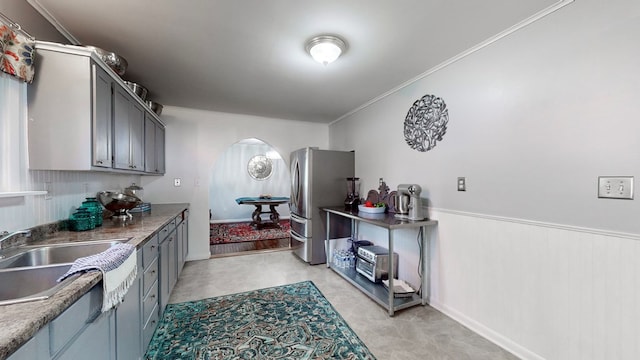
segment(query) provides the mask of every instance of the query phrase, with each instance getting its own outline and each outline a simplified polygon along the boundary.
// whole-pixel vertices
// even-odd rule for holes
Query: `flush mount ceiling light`
[[[326,65],[336,60],[346,49],[346,42],[338,37],[331,35],[320,35],[322,36],[317,36],[308,41],[306,48],[307,51],[316,61]]]

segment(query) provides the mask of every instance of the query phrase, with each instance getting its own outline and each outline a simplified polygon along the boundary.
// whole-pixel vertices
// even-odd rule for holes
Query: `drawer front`
[[[307,219],[297,216],[294,214],[290,214],[290,228],[292,233],[296,233],[299,237],[308,238],[312,236],[311,221]]]
[[[158,263],[157,258],[153,260],[153,263],[146,268],[145,268],[143,276],[143,296],[147,294],[150,288],[157,282],[158,276]]]
[[[153,315],[153,310],[156,309],[157,314],[158,294],[158,289],[157,282],[152,285],[150,292],[144,297],[143,303],[143,322],[147,322],[149,318]]]
[[[102,301],[102,286],[101,283],[92,288],[88,293],[84,295],[55,319],[50,324],[50,352],[52,356],[63,348],[85,325],[93,320],[101,313]]]
[[[145,324],[143,330],[143,351],[145,354],[159,321],[159,314],[158,309],[156,304],[155,310],[152,315]]]
[[[160,243],[164,242],[171,232],[175,229],[176,225],[176,219],[174,218],[160,230],[159,235],[158,233],[159,239],[159,243]]]
[[[142,265],[145,269],[157,258],[158,254],[158,236],[156,235],[151,239],[144,245],[142,250],[143,254]]]

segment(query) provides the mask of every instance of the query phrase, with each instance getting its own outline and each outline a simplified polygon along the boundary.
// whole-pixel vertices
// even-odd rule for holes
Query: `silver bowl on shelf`
[[[140,84],[128,81],[124,81],[124,82],[141,100],[145,101],[148,93],[148,90]]]
[[[113,52],[108,51],[98,47],[92,46],[85,46],[94,52],[112,69],[120,76],[124,75],[128,66],[127,60],[123,57]]]
[[[129,211],[142,203],[141,199],[134,195],[118,191],[102,191],[97,193],[97,199],[106,209],[114,213],[111,220],[125,222],[133,218]]]
[[[146,103],[149,108],[155,113],[159,116],[161,115],[163,107],[164,106],[160,104],[151,100],[147,100]]]

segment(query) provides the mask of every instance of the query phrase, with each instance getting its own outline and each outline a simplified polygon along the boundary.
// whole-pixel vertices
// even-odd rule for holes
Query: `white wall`
[[[209,186],[211,173],[219,156],[230,146],[240,140],[248,138],[257,138],[269,144],[284,157],[288,165],[288,155],[294,150],[307,146],[316,146],[325,149],[328,145],[328,126],[324,124],[276,119],[244,115],[231,114],[165,106],[161,119],[167,124],[166,137],[166,163],[167,173],[162,177],[142,177],[146,201],[166,203],[179,203],[183,202],[191,204],[190,221],[190,229],[189,260],[209,258]],[[173,187],[174,178],[182,178],[182,187]]]
[[[286,197],[290,196],[291,181],[288,163],[283,157],[288,158],[288,154],[278,154],[270,145],[256,139],[247,142],[243,141],[233,144],[219,156],[210,174],[209,193],[209,204],[212,214],[211,220],[214,222],[251,221],[253,212],[257,208],[252,205],[238,205],[235,200],[241,197],[256,197],[263,194],[269,194],[275,197]],[[271,162],[272,169],[270,175],[263,179],[256,179],[250,176],[248,169],[248,163],[253,157],[258,155],[267,156]],[[276,210],[282,219],[289,217],[289,205],[286,203],[276,206]],[[269,219],[267,214],[263,214],[262,219]],[[267,206],[262,210],[268,210]]]
[[[637,343],[639,309],[637,251],[640,229],[638,200],[609,200],[596,198],[598,175],[626,175],[640,178],[640,101],[640,47],[636,44],[640,28],[640,2],[632,0],[579,0],[423,78],[330,126],[331,148],[356,150],[356,173],[363,181],[363,191],[377,188],[377,179],[382,176],[392,189],[400,183],[417,183],[423,187],[422,197],[440,223],[435,234],[431,304],[526,358],[569,359],[640,359]],[[423,153],[410,149],[403,140],[403,121],[412,103],[427,93],[437,95],[446,101],[450,118],[447,133],[433,150]],[[413,277],[416,259],[413,233],[400,238],[401,276]],[[456,177],[467,177],[467,192],[456,192]],[[366,230],[361,235],[381,238],[374,229]]]

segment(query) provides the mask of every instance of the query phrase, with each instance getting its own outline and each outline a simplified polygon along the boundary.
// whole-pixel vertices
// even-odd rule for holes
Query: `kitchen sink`
[[[76,274],[59,283],[56,280],[61,276],[71,267],[71,263],[45,266],[16,268],[12,269],[4,269],[0,270],[0,305],[4,305],[46,299],[71,282],[80,275]]]
[[[114,239],[36,246],[23,246],[3,251],[0,258],[0,305],[12,304],[46,299],[67,285],[80,275],[76,274],[60,282],[56,280],[65,274],[77,258],[93,255],[104,251],[116,244],[128,242],[131,238]]]
[[[130,238],[124,239],[114,239],[103,241],[96,241],[77,243],[56,244],[39,246],[25,246],[14,249],[11,255],[7,254],[4,259],[0,259],[0,269],[23,267],[28,267],[57,264],[73,263],[77,258],[84,257],[96,254],[106,250],[115,244],[128,242]]]

